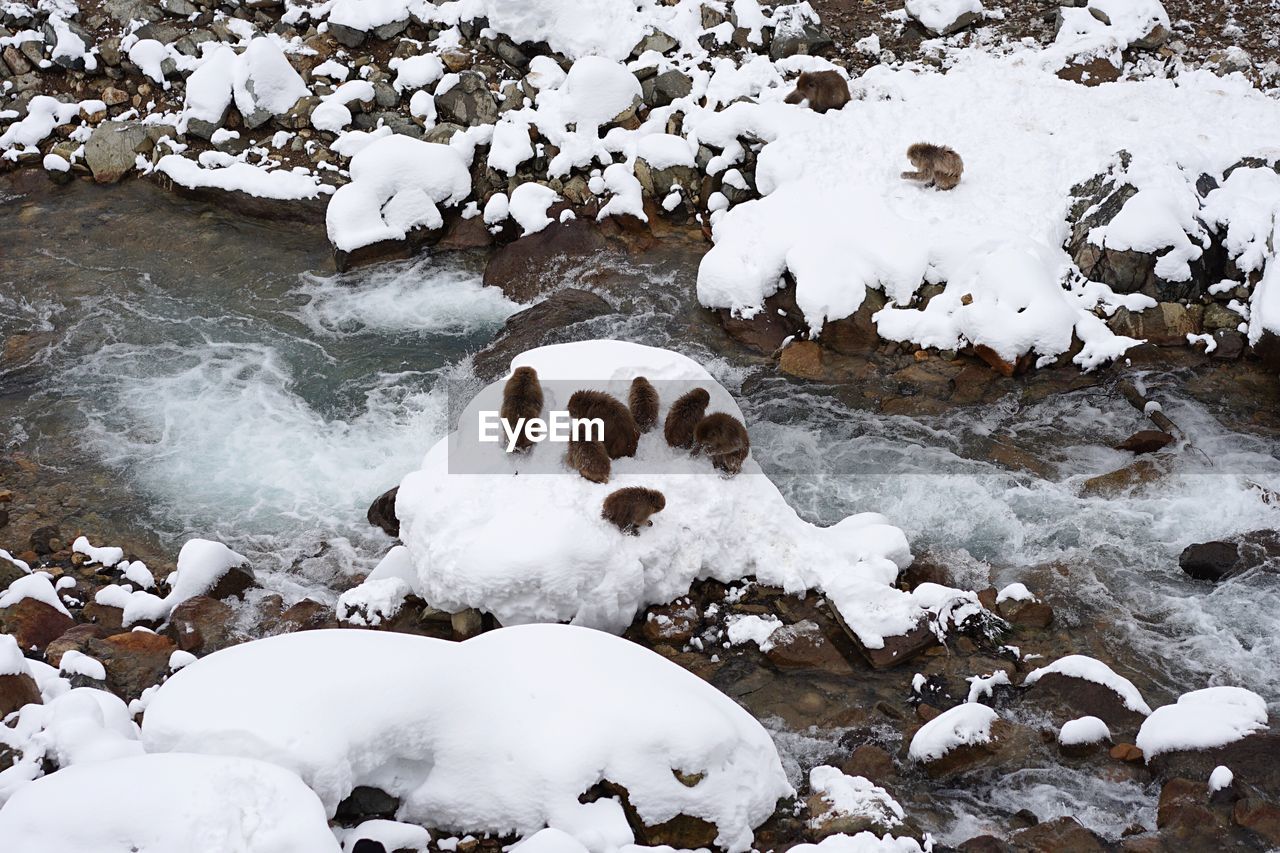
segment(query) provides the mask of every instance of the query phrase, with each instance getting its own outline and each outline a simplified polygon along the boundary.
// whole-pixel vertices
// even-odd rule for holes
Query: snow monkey
[[[943,190],[953,189],[960,181],[964,168],[963,162],[959,154],[949,147],[917,142],[909,147],[907,153],[908,158],[917,171],[901,173],[904,179],[923,182],[926,186],[934,185]]]
[[[705,453],[710,456],[715,467],[732,475],[739,473],[750,449],[749,437],[745,426],[733,416],[718,412],[706,416],[697,425],[695,431],[695,452]]]
[[[603,443],[610,459],[634,456],[637,448],[639,432],[630,411],[616,398],[605,392],[580,390],[571,395],[566,408],[573,419],[600,419],[604,425]]]
[[[656,424],[658,419],[659,403],[659,396],[657,390],[644,376],[634,378],[631,384],[629,396],[629,408],[638,430],[642,433],[648,433]]]
[[[850,99],[848,84],[835,70],[812,72],[802,72],[796,82],[796,88],[784,99],[787,104],[798,104],[806,100],[811,109],[819,113],[841,109]]]
[[[589,481],[597,483],[607,483],[611,475],[611,461],[602,441],[578,441],[570,440],[565,459],[566,463]]]
[[[694,430],[703,417],[710,400],[709,392],[702,388],[696,388],[681,396],[672,406],[668,413],[664,426],[664,436],[669,446],[691,449],[694,441]]]
[[[541,415],[544,398],[536,371],[531,367],[520,367],[514,371],[504,388],[500,417],[505,423],[508,431],[514,431],[518,423],[523,419],[527,422]],[[520,429],[515,441],[516,452],[526,451],[534,442],[528,437],[526,425]]]
[[[652,526],[651,516],[663,510],[665,506],[665,497],[661,492],[643,487],[628,487],[616,491],[607,496],[603,505],[602,517],[616,526],[624,533],[638,536],[640,526]]]

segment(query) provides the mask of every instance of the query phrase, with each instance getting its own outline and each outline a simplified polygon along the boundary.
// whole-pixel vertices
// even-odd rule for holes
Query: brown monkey
[[[659,405],[659,396],[657,391],[651,383],[644,377],[636,377],[631,384],[629,398],[629,408],[638,430],[642,433],[648,433],[656,424],[658,419]]]
[[[933,185],[942,190],[952,190],[960,181],[964,168],[960,155],[951,148],[924,143],[916,143],[909,147],[907,153],[908,158],[917,171],[901,173],[904,179],[919,181],[927,185]]]
[[[664,435],[667,442],[671,447],[692,448],[694,441],[694,431],[698,423],[703,417],[711,399],[706,389],[696,388],[678,398],[669,411],[664,426]]]
[[[597,483],[607,483],[611,475],[611,461],[603,443],[599,441],[572,441],[568,442],[568,448],[565,459],[566,463],[589,481]]]
[[[730,474],[738,474],[749,453],[750,445],[748,434],[744,425],[731,415],[717,412],[706,416],[695,427],[695,452],[705,453],[710,456],[715,467]]]
[[[634,456],[637,448],[639,433],[630,411],[616,398],[607,393],[595,391],[576,391],[569,399],[567,408],[572,419],[600,419],[604,425],[603,441],[610,459]]]
[[[631,535],[638,535],[640,526],[652,526],[651,516],[663,510],[665,506],[665,497],[661,492],[643,487],[628,487],[616,491],[607,496],[603,505],[602,517],[616,526],[624,533]]]
[[[500,417],[507,424],[509,429],[514,430],[521,417],[527,421],[540,415],[543,407],[543,394],[536,371],[531,367],[520,367],[514,371],[504,388]],[[515,448],[518,452],[527,450],[534,442],[527,436],[527,426],[521,428],[515,440]]]
[[[831,109],[839,110],[851,99],[847,82],[835,70],[813,72],[802,72],[796,82],[796,88],[784,99],[787,104],[797,104],[807,100],[810,108],[819,113],[824,113]]]

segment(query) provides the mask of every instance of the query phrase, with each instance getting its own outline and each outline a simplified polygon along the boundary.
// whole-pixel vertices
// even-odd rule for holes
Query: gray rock
[[[679,47],[679,42],[674,38],[661,30],[656,30],[640,40],[630,53],[633,58],[641,56],[645,52],[652,50],[661,54],[665,54]]]
[[[199,10],[195,5],[187,0],[160,0],[159,7],[167,14],[174,17],[185,18],[198,14]]]
[[[129,122],[105,121],[96,127],[85,146],[85,160],[93,175],[95,181],[99,183],[113,183],[118,181],[134,168],[137,154],[149,152],[154,144],[147,127],[139,123]]]
[[[423,136],[425,141],[442,144],[448,144],[455,134],[462,131],[464,128],[457,124],[450,122],[440,122]]]
[[[816,16],[806,3],[776,7],[774,13],[775,27],[769,47],[770,58],[776,60],[795,55],[819,55],[833,47],[833,41],[821,27]]]
[[[120,65],[121,61],[120,39],[114,36],[110,36],[101,40],[98,44],[99,53],[98,56],[107,67],[116,67]]]
[[[0,55],[3,60],[10,70],[10,76],[20,76],[31,72],[32,66],[28,59],[16,48],[12,46],[9,46],[4,48]]]
[[[1212,302],[1204,306],[1203,328],[1207,331],[1211,332],[1223,329],[1236,329],[1244,319],[1240,315],[1217,302]]]
[[[44,47],[42,42],[36,41],[25,41],[19,44],[19,50],[22,55],[34,68],[38,68],[44,60]]]
[[[658,75],[654,80],[654,87],[653,106],[667,106],[675,100],[690,95],[692,88],[692,79],[680,71],[673,69]]]
[[[406,17],[405,19],[388,23],[374,28],[371,33],[374,37],[380,40],[388,40],[397,36],[407,28],[410,19]]]
[[[674,166],[663,169],[654,169],[642,158],[637,158],[634,167],[635,174],[645,192],[649,197],[661,200],[665,198],[677,184],[696,198],[700,180],[699,174],[694,167]]]
[[[365,40],[367,34],[363,31],[348,27],[343,25],[330,22],[328,31],[331,36],[341,44],[349,48],[355,48],[360,46]]]
[[[399,95],[393,87],[385,80],[380,80],[373,83],[375,98],[377,105],[384,109],[389,109],[395,106],[399,101]]]
[[[475,72],[462,72],[457,84],[442,95],[436,95],[435,100],[438,114],[441,119],[466,127],[495,123],[499,114],[497,100],[488,88],[484,78]]]
[[[530,59],[521,49],[507,40],[503,39],[498,42],[494,50],[495,54],[506,63],[517,69],[524,69],[529,65]]]
[[[504,373],[512,358],[520,353],[554,341],[573,340],[574,336],[565,332],[577,324],[612,313],[614,309],[606,301],[596,294],[578,289],[566,288],[553,293],[544,300],[511,316],[492,343],[474,357],[473,363],[476,374],[486,380],[496,378]],[[582,333],[578,338],[590,336]]]
[[[161,19],[162,14],[156,3],[148,0],[104,0],[101,7],[103,11],[114,21],[121,26],[127,26],[131,21],[140,20],[151,22]]]

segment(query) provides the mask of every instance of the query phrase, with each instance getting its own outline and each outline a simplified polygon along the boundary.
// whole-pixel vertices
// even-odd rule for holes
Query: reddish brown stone
[[[48,644],[59,637],[74,625],[74,621],[68,616],[50,605],[32,598],[25,598],[10,607],[0,610],[0,630],[13,636],[24,651],[43,651]]]
[[[1110,757],[1116,760],[1131,763],[1139,762],[1143,760],[1143,751],[1134,745],[1129,743],[1120,743],[1112,747],[1109,752]]]
[[[147,688],[159,683],[168,672],[170,655],[178,648],[168,637],[147,631],[132,631],[111,636],[103,640],[90,640],[86,652],[103,663],[107,671],[107,688],[125,700],[136,698]]]
[[[180,603],[173,611],[169,619],[170,631],[179,649],[199,655],[207,654],[232,645],[235,641],[232,630],[233,612],[230,606],[209,596],[197,596]]]
[[[0,675],[0,719],[28,704],[42,704],[42,699],[37,685],[34,679],[27,673]]]
[[[1091,853],[1095,852],[1104,853],[1108,848],[1103,840],[1072,817],[1066,816],[1054,820],[1045,822],[1013,834],[1010,840],[1015,849],[1032,853]]]
[[[1255,798],[1246,798],[1238,801],[1233,809],[1233,818],[1236,823],[1260,835],[1271,845],[1280,846],[1280,806]]]
[[[1140,454],[1155,452],[1173,443],[1176,439],[1172,435],[1161,430],[1140,430],[1115,446],[1115,449]]]
[[[784,626],[773,633],[770,639],[773,645],[765,654],[770,661],[781,669],[816,669],[835,674],[846,675],[853,673],[853,667],[824,635],[816,623],[807,620],[796,624]]]
[[[811,341],[795,341],[786,346],[781,352],[779,366],[782,372],[799,378],[810,379],[820,379],[824,374],[822,348],[818,343]]]

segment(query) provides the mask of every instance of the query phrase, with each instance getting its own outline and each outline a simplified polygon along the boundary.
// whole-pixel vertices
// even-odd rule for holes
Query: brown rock
[[[109,86],[102,90],[101,97],[102,101],[109,107],[118,106],[127,102],[129,98],[128,94],[122,90],[114,87]]]
[[[880,648],[869,648],[863,644],[856,634],[845,625],[838,612],[833,609],[832,614],[858,651],[874,669],[885,669],[900,665],[914,658],[938,643],[931,624],[927,619],[923,619],[910,631],[902,635],[884,637],[884,645]]]
[[[1235,823],[1252,831],[1263,837],[1271,845],[1280,847],[1280,806],[1257,798],[1247,798],[1237,801],[1233,811],[1233,818]]]
[[[643,636],[651,643],[666,643],[680,646],[690,641],[698,629],[700,620],[697,608],[689,604],[669,604],[650,607],[641,628]]]
[[[1152,459],[1140,459],[1123,468],[1085,480],[1081,491],[1082,495],[1090,497],[1112,497],[1140,486],[1156,482],[1167,474],[1166,466]]]
[[[1118,450],[1130,451],[1135,454],[1151,453],[1162,449],[1175,441],[1175,437],[1161,430],[1140,430],[1114,447]]]
[[[1097,57],[1088,61],[1078,59],[1060,69],[1057,74],[1060,78],[1091,87],[1118,80],[1122,70],[1105,57]]]
[[[256,579],[251,569],[247,566],[230,568],[214,585],[207,593],[208,596],[217,599],[225,599],[233,597],[242,597],[246,591],[257,586]]]
[[[1136,745],[1128,743],[1120,743],[1112,747],[1109,751],[1110,758],[1129,763],[1135,763],[1143,760],[1143,752]]]
[[[1142,714],[1127,708],[1119,695],[1109,687],[1082,678],[1051,672],[1043,675],[1027,689],[1025,701],[1047,712],[1058,726],[1070,720],[1085,716],[1095,716],[1103,720],[1114,734],[1118,732],[1136,732],[1146,717]]]
[[[37,685],[33,677],[26,673],[0,675],[0,719],[28,704],[42,704],[42,698]]]
[[[499,249],[491,255],[482,279],[485,285],[498,287],[511,299],[518,302],[531,302],[563,282],[562,272],[582,266],[585,259],[597,256],[609,250],[608,240],[591,223],[577,218],[566,223],[554,224],[539,232],[525,236]]]
[[[1118,334],[1145,340],[1154,346],[1186,346],[1187,334],[1200,334],[1203,311],[1201,306],[1188,307],[1176,302],[1162,302],[1153,307],[1140,312],[1133,312],[1121,307],[1108,321],[1108,326]]]
[[[147,688],[160,682],[170,669],[168,665],[170,654],[178,648],[168,637],[146,631],[132,631],[111,636],[103,640],[90,640],[87,652],[103,663],[107,671],[107,687],[114,693],[127,700],[137,698]]]
[[[879,784],[896,777],[897,773],[893,758],[886,750],[871,744],[865,744],[856,748],[840,768],[846,775],[861,776]]]
[[[1011,836],[1010,841],[1016,850],[1032,853],[1090,853],[1096,851],[1103,853],[1109,849],[1106,843],[1097,835],[1083,826],[1074,817],[1064,816],[1055,820],[1047,821],[1015,833]]]
[[[781,669],[816,669],[835,674],[846,675],[852,674],[854,669],[835,647],[823,634],[819,626],[813,621],[807,620],[777,629],[770,638],[773,645],[765,654],[768,659]]]
[[[204,655],[235,644],[236,639],[232,626],[234,615],[231,607],[219,600],[208,596],[197,596],[180,603],[173,611],[169,620],[170,630],[179,649],[198,655]]]
[[[101,625],[89,624],[81,624],[74,626],[48,645],[45,651],[45,661],[52,666],[59,668],[63,654],[71,650],[88,653],[89,640],[105,638],[119,632],[112,631]]]
[[[483,614],[477,609],[471,608],[451,615],[451,624],[454,638],[458,640],[464,640],[478,635],[484,631]]]
[[[850,316],[837,320],[829,321],[824,324],[818,339],[822,345],[842,354],[852,355],[865,354],[871,352],[882,343],[871,316],[886,306],[887,300],[881,291],[868,288],[861,306]]]
[[[324,628],[337,627],[337,622],[331,607],[320,602],[310,599],[303,599],[285,610],[279,617],[277,633],[287,633]]]
[[[566,329],[579,323],[612,313],[613,309],[604,299],[591,292],[574,288],[567,288],[557,291],[542,301],[511,316],[493,342],[472,359],[476,375],[485,380],[493,380],[505,374],[513,358],[523,352],[551,342]]]
[[[804,379],[820,379],[824,374],[823,365],[822,348],[818,343],[811,341],[794,341],[783,349],[780,356],[780,368],[784,373]]]
[[[399,521],[395,513],[395,504],[399,486],[395,486],[382,494],[372,502],[367,512],[367,519],[370,524],[383,530],[389,537],[398,538],[400,529]]]
[[[1184,777],[1194,779],[1206,779],[1215,767],[1222,765],[1231,768],[1236,786],[1249,786],[1268,799],[1280,799],[1280,762],[1276,761],[1280,753],[1280,732],[1274,725],[1271,729],[1256,733],[1227,745],[1211,749],[1160,753],[1147,761],[1147,767],[1159,778]]]
[[[1018,628],[1045,629],[1053,623],[1054,612],[1051,606],[1043,602],[1023,601],[1015,601],[1009,600],[999,606],[999,614]]]
[[[967,840],[959,845],[956,849],[965,853],[1006,853],[1013,849],[1005,842],[991,835],[982,835]]]
[[[31,598],[25,598],[10,607],[0,610],[0,631],[13,635],[19,646],[25,651],[44,651],[47,645],[71,628],[75,624],[71,618],[48,604]]]

